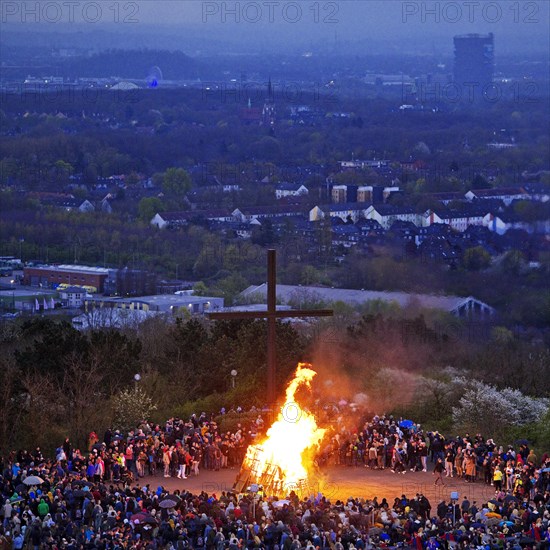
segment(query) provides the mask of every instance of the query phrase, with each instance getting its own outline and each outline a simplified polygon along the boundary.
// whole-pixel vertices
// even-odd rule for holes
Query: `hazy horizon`
[[[296,54],[310,52],[331,52],[351,55],[377,53],[451,55],[453,49],[452,36],[465,33],[495,33],[495,51],[501,54],[549,52],[550,3],[541,1],[514,2],[507,0],[460,2],[420,2],[393,0],[280,1],[158,0],[139,0],[134,2],[42,2],[38,11],[32,1],[3,2],[2,11],[3,42],[7,44],[23,43],[30,46],[49,40],[48,45],[70,47],[74,34],[106,37],[97,47],[136,47],[180,49],[191,56],[206,53],[259,53],[276,52]],[[35,38],[28,43],[29,32]]]

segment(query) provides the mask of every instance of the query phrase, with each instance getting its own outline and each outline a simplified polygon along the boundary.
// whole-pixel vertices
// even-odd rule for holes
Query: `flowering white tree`
[[[142,420],[148,420],[153,412],[157,408],[150,396],[141,388],[137,386],[131,389],[127,389],[123,390],[113,398],[114,420],[114,426],[118,429],[126,431],[136,427]]]
[[[547,399],[541,399],[533,398],[522,393],[521,391],[509,388],[505,388],[499,392],[506,400],[514,411],[517,417],[515,423],[519,425],[525,425],[540,421],[544,415],[548,412],[548,407],[549,403]]]
[[[466,381],[465,390],[457,405],[453,409],[453,420],[457,428],[468,431],[492,434],[507,426],[514,425],[525,425],[540,420],[548,410],[548,404],[547,400],[532,398],[523,394],[519,391],[508,388],[500,390],[490,385],[485,384],[479,381]]]

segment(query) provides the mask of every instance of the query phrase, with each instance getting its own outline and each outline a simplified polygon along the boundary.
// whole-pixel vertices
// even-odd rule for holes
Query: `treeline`
[[[69,323],[49,317],[0,324],[0,449],[37,446],[50,449],[68,434],[77,445],[83,445],[89,432],[116,424],[115,406],[123,392],[139,395],[156,407],[151,419],[160,422],[173,415],[183,417],[193,412],[218,412],[222,406],[247,408],[265,404],[267,327],[264,321],[210,322],[193,318],[171,321],[158,317],[121,330],[98,329],[87,332],[76,331]],[[488,436],[503,426],[488,425],[485,418],[456,411],[463,393],[496,384],[494,391],[515,400],[507,405],[507,414],[512,417],[514,403],[539,403],[542,408],[550,381],[550,354],[544,345],[526,341],[500,326],[472,326],[450,317],[438,317],[429,312],[400,311],[395,309],[376,314],[339,313],[335,318],[308,325],[277,324],[277,395],[281,393],[298,361],[312,361],[319,375],[313,391],[323,404],[344,398],[360,402],[374,413],[407,414],[429,426],[450,429],[453,425],[453,414],[460,414],[460,423],[475,425]],[[134,421],[141,420],[138,406]]]
[[[232,387],[230,371],[237,370],[237,390],[232,398],[238,402],[261,403],[265,394],[266,366],[266,324],[262,322],[222,322],[210,325],[195,319],[171,323],[159,318],[151,318],[137,328],[122,331],[106,329],[81,333],[66,322],[45,318],[37,318],[17,323],[1,324],[0,355],[0,448],[35,444],[49,449],[64,432],[82,444],[90,430],[103,428],[113,423],[115,401],[122,391],[134,386],[136,373],[141,374],[140,389],[150,396],[157,408],[156,417],[160,422],[174,414],[181,414],[185,403],[228,392]],[[282,386],[289,373],[301,359],[305,347],[302,337],[288,325],[280,323],[277,327],[278,357],[278,385]]]
[[[97,177],[134,171],[151,175],[172,166],[185,166],[216,162],[231,164],[258,162],[330,166],[355,154],[355,158],[385,157],[391,160],[422,159],[434,168],[424,187],[433,191],[457,189],[456,181],[472,181],[478,172],[489,171],[502,185],[518,182],[522,171],[536,171],[547,168],[548,138],[541,110],[542,101],[532,104],[502,101],[481,111],[459,109],[457,105],[445,112],[401,113],[395,101],[377,98],[362,101],[306,92],[295,98],[282,96],[276,105],[278,121],[273,131],[257,124],[247,125],[240,118],[241,110],[247,106],[249,94],[228,94],[227,89],[214,87],[201,90],[66,91],[51,94],[43,91],[6,94],[0,119],[4,134],[0,139],[1,160],[0,181],[42,185],[58,160],[67,163],[74,173],[84,173],[86,183],[93,183]],[[306,104],[322,113],[313,126],[292,124],[289,117],[290,109],[298,104]],[[517,143],[518,148],[499,151],[487,149],[487,142],[512,139]],[[253,100],[253,107],[262,107],[267,93],[261,89]],[[330,117],[331,112],[350,112],[350,118]],[[57,174],[57,182],[63,184],[63,174]],[[148,132],[136,132],[137,127],[144,127]],[[505,135],[497,134],[506,127]]]

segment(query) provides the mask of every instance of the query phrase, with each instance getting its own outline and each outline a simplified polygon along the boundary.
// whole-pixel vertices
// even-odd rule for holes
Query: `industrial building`
[[[23,274],[22,284],[35,287],[55,289],[58,285],[62,284],[73,286],[88,287],[87,290],[102,293],[104,290],[104,285],[110,271],[104,268],[75,265],[45,265],[43,266],[24,267]]]

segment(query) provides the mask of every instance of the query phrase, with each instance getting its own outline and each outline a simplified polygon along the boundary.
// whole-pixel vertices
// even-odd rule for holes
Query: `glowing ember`
[[[316,372],[312,370],[308,364],[300,363],[296,371],[294,379],[290,382],[286,390],[286,400],[278,415],[277,419],[267,431],[266,438],[263,442],[248,446],[241,473],[248,472],[248,481],[262,485],[268,494],[282,494],[304,485],[313,464],[310,452],[314,451],[324,437],[325,430],[318,427],[315,417],[296,403],[295,394],[299,387],[303,385],[309,388]]]

